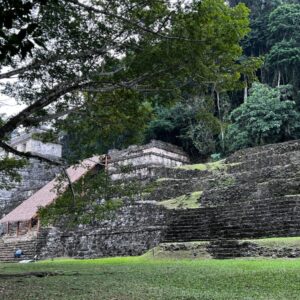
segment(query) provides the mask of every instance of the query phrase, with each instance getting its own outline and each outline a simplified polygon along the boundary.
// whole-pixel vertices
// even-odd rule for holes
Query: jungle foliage
[[[75,0],[70,1],[58,0],[38,2],[26,1],[37,7],[24,11],[28,26],[33,22],[37,25],[38,37],[43,43],[34,42],[27,55],[7,52],[0,65],[0,79],[8,79],[18,75],[18,82],[3,82],[4,93],[27,105],[25,109],[2,124],[0,128],[0,148],[21,156],[25,155],[10,148],[5,139],[17,128],[28,128],[51,122],[52,126],[64,131],[71,141],[68,145],[71,149],[75,144],[78,159],[82,158],[122,141],[118,146],[123,147],[131,141],[138,140],[134,135],[140,135],[147,124],[147,112],[157,106],[177,102],[184,94],[195,95],[219,94],[225,90],[231,90],[239,86],[241,74],[255,72],[256,67],[245,69],[238,61],[243,51],[239,41],[249,33],[249,10],[242,3],[233,8],[226,5],[223,0],[194,1],[185,5],[180,2],[120,0],[116,1],[92,1],[88,4]],[[18,16],[12,16],[16,29],[19,25]],[[9,4],[19,7],[19,1]],[[66,122],[60,121],[64,116],[68,116]],[[83,145],[78,152],[78,146],[82,141]],[[27,33],[26,37],[31,39],[31,33]],[[219,115],[222,116],[221,108],[219,104]],[[5,24],[1,27],[5,30]]]
[[[14,116],[0,119],[0,147],[6,154],[0,158],[1,171],[13,176],[21,161],[13,163],[9,158],[8,153],[27,159],[33,157],[45,160],[30,153],[22,153],[9,146],[8,141],[13,131],[47,124],[52,126],[53,131],[47,138],[54,138],[58,134],[62,134],[66,154],[63,161],[51,162],[64,166],[96,153],[102,154],[110,148],[123,148],[132,143],[138,143],[156,138],[179,145],[199,160],[208,158],[212,154],[217,158],[236,149],[299,138],[299,127],[300,83],[299,79],[300,57],[299,51],[300,35],[300,3],[292,0],[231,0],[229,6],[222,0],[197,0],[184,4],[180,1],[93,0],[87,3],[75,0],[29,1],[2,1],[0,17],[0,81],[3,93],[26,105],[25,109]],[[18,81],[9,81],[16,76]]]
[[[115,184],[113,183],[108,175],[104,170],[100,170],[96,168],[96,169],[90,171],[88,174],[72,185],[72,189],[67,189],[65,193],[58,192],[61,194],[59,198],[49,206],[40,208],[39,211],[39,215],[44,225],[54,225],[68,227],[72,227],[79,224],[94,224],[100,220],[108,219],[112,218],[116,210],[122,207],[124,201],[133,201],[133,196],[139,193],[139,187],[134,181],[130,182]],[[56,188],[59,192],[61,184],[66,180],[63,176],[57,180]]]
[[[250,8],[250,31],[241,42],[243,53],[239,59],[239,63],[243,66],[243,71],[236,82],[230,77],[220,75],[221,88],[218,89],[218,81],[216,81],[216,90],[210,90],[208,94],[214,102],[214,108],[206,111],[219,120],[219,134],[210,135],[214,126],[209,129],[202,124],[207,119],[201,118],[192,122],[194,127],[198,128],[198,134],[190,134],[190,139],[184,140],[190,142],[186,147],[182,140],[185,135],[181,133],[192,123],[186,118],[183,126],[179,125],[175,132],[170,129],[170,123],[164,121],[179,118],[174,113],[181,115],[189,108],[182,106],[180,113],[175,106],[169,109],[164,109],[164,116],[172,115],[172,117],[163,117],[158,113],[156,119],[149,124],[149,128],[146,132],[146,137],[159,137],[166,141],[170,140],[194,152],[194,146],[198,143],[197,139],[201,136],[213,147],[207,147],[205,152],[201,151],[202,147],[198,147],[197,155],[206,156],[217,151],[225,155],[237,149],[271,143],[282,142],[292,139],[299,138],[299,123],[300,87],[299,77],[300,69],[300,5],[298,1],[288,0],[231,0],[229,4],[233,7],[242,3]]]
[[[288,140],[300,138],[300,114],[296,109],[296,102],[288,100],[282,101],[282,97],[285,97],[282,90],[258,83],[255,83],[250,91],[250,95],[247,101],[231,112],[230,117],[229,115],[232,124],[228,126],[227,136],[228,142],[227,144],[230,151],[238,150],[243,148],[272,143],[282,142]]]

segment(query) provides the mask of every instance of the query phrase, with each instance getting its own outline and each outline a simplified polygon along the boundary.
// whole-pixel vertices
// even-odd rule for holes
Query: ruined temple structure
[[[157,141],[151,141],[149,144],[141,146],[132,146],[125,150],[120,151],[116,150],[110,151],[108,155],[96,156],[86,159],[78,165],[72,166],[67,170],[69,179],[73,184],[89,172],[97,170],[99,166],[103,166],[107,169],[113,180],[147,179],[158,178],[155,171],[163,167],[175,167],[183,164],[189,162],[188,156],[178,147],[165,143]],[[27,249],[27,253],[34,253],[37,251],[32,249],[33,244],[36,250],[37,243],[40,239],[41,232],[44,232],[40,227],[40,221],[38,217],[38,211],[39,207],[44,207],[55,201],[60,193],[67,189],[69,182],[66,178],[63,182],[59,182],[54,178],[43,186],[29,197],[13,209],[0,220],[4,234],[2,249],[0,243],[0,259],[7,256],[5,255],[11,252],[3,249],[20,246]],[[41,154],[46,156],[50,153],[61,154],[61,149],[40,142],[33,139],[29,134],[24,137],[18,138],[17,142],[13,141],[12,145],[21,151],[29,151]],[[7,207],[11,207],[11,203],[7,203],[4,211],[8,211]],[[127,167],[127,171],[123,172],[121,167]],[[53,147],[53,152],[49,151],[49,146]],[[126,207],[125,210],[132,210],[132,207]],[[17,203],[13,198],[10,202]],[[148,205],[143,205],[142,211]],[[4,254],[1,257],[1,248]],[[59,191],[56,189],[59,183]],[[135,216],[138,213],[134,212]]]
[[[190,162],[189,158],[185,152],[181,148],[167,143],[155,140],[153,140],[148,144],[140,146],[133,145],[124,150],[111,150],[107,153],[110,158],[110,163],[108,166],[108,170],[110,175],[113,180],[119,180],[136,178],[137,179],[147,179],[159,177],[159,174],[162,167],[172,168],[173,167],[177,167]]]
[[[256,242],[262,239],[300,237],[300,141],[295,141],[241,150],[222,161],[209,165],[186,165],[189,160],[181,149],[158,141],[154,141],[147,145],[131,147],[122,151],[111,151],[108,156],[93,158],[93,163],[79,172],[77,177],[72,177],[72,166],[69,170],[73,182],[83,176],[99,163],[104,163],[116,184],[120,184],[120,180],[138,179],[146,183],[134,202],[130,201],[120,208],[111,219],[103,220],[92,226],[79,226],[71,230],[59,227],[41,228],[34,235],[31,230],[25,234],[16,231],[16,225],[10,225],[10,231],[0,239],[0,260],[12,260],[11,254],[15,247],[21,247],[29,257],[36,253],[42,258],[65,256],[87,258],[122,255],[139,255],[160,244],[167,248],[173,249],[177,243],[201,241],[201,249],[210,257],[223,258],[260,256],[283,257],[300,257],[300,246],[286,246],[279,249],[271,249]],[[26,218],[36,216],[36,205],[46,205],[55,199],[56,195],[46,198],[52,193],[49,187],[54,183],[50,183],[20,205],[33,204]],[[9,219],[15,224],[20,221],[23,209],[21,205],[0,221],[5,225]],[[193,206],[185,206],[180,201],[194,198]],[[37,229],[37,225],[31,224]]]
[[[19,171],[22,179],[20,183],[13,183],[13,188],[6,190],[0,190],[0,218],[12,210],[54,178],[59,171],[57,167],[50,166],[36,159],[30,159],[28,165]],[[10,142],[10,145],[19,151],[28,152],[45,156],[52,159],[61,158],[62,154],[62,146],[58,143],[44,143],[38,140],[33,136],[37,133],[45,131],[40,129],[33,129],[29,132],[25,132],[15,135]]]

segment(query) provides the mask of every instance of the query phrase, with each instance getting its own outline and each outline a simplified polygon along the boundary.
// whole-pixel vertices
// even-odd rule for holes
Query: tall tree
[[[6,151],[22,156],[31,157],[32,153],[20,153],[9,146],[6,141],[10,133],[17,128],[34,126],[79,110],[87,106],[87,99],[97,99],[82,96],[86,94],[99,94],[104,97],[122,90],[131,90],[140,94],[141,103],[150,94],[154,95],[162,92],[177,96],[175,92],[189,87],[191,82],[199,89],[211,91],[214,83],[219,81],[220,75],[238,80],[240,76],[238,59],[242,52],[239,42],[249,30],[248,11],[242,4],[230,9],[222,0],[211,0],[197,1],[185,6],[164,1],[107,0],[88,3],[75,0],[48,1],[40,7],[39,27],[40,39],[46,42],[42,46],[36,45],[31,49],[32,57],[21,63],[17,56],[11,56],[10,70],[1,69],[0,80],[18,76],[18,82],[6,84],[3,92],[28,105],[25,109],[5,122],[0,127],[0,146]],[[126,99],[122,99],[121,105],[127,106]],[[105,103],[104,110],[112,103]]]
[[[286,84],[290,83],[293,84],[294,88],[298,90],[300,86],[299,76],[300,70],[300,4],[286,4],[280,6],[271,13],[269,19],[269,24],[268,28],[269,32],[269,43],[271,48],[266,57],[266,62],[270,72],[273,74],[273,78],[274,85]]]

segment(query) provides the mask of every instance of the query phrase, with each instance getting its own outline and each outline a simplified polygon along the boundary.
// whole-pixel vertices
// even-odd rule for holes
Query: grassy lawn
[[[162,299],[200,299],[204,300],[223,299],[300,299],[300,260],[207,260],[152,260],[147,257],[134,257],[132,258],[117,258],[90,260],[57,260],[24,265],[18,264],[0,264],[0,299],[18,300],[41,299],[45,300],[56,299]],[[64,272],[63,275],[39,278],[35,277],[10,277],[4,278],[3,274],[26,272],[30,271],[55,271]]]

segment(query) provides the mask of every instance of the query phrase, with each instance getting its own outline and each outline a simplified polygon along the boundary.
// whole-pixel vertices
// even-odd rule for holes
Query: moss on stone
[[[159,182],[174,181],[182,181],[185,179],[175,178],[159,178],[155,181],[158,182],[159,184]]]
[[[185,165],[176,168],[179,168],[177,169],[192,170],[198,170],[202,171],[211,170],[209,171],[218,170],[222,170],[226,169],[226,167],[225,160],[219,160],[219,161],[208,163],[201,164]]]
[[[159,205],[161,205],[169,209],[188,209],[186,208],[192,209],[199,208],[199,198],[201,197],[202,193],[202,191],[197,191],[192,193],[184,195],[174,198],[166,200],[159,202]]]
[[[160,185],[160,183],[156,181],[153,181],[149,183],[143,188],[142,188],[141,192],[144,193],[149,194],[155,191]]]
[[[221,178],[215,182],[214,187],[219,187],[217,188],[225,187],[229,187],[235,184],[236,182],[235,178],[232,176],[228,176],[228,175],[225,177]]]

